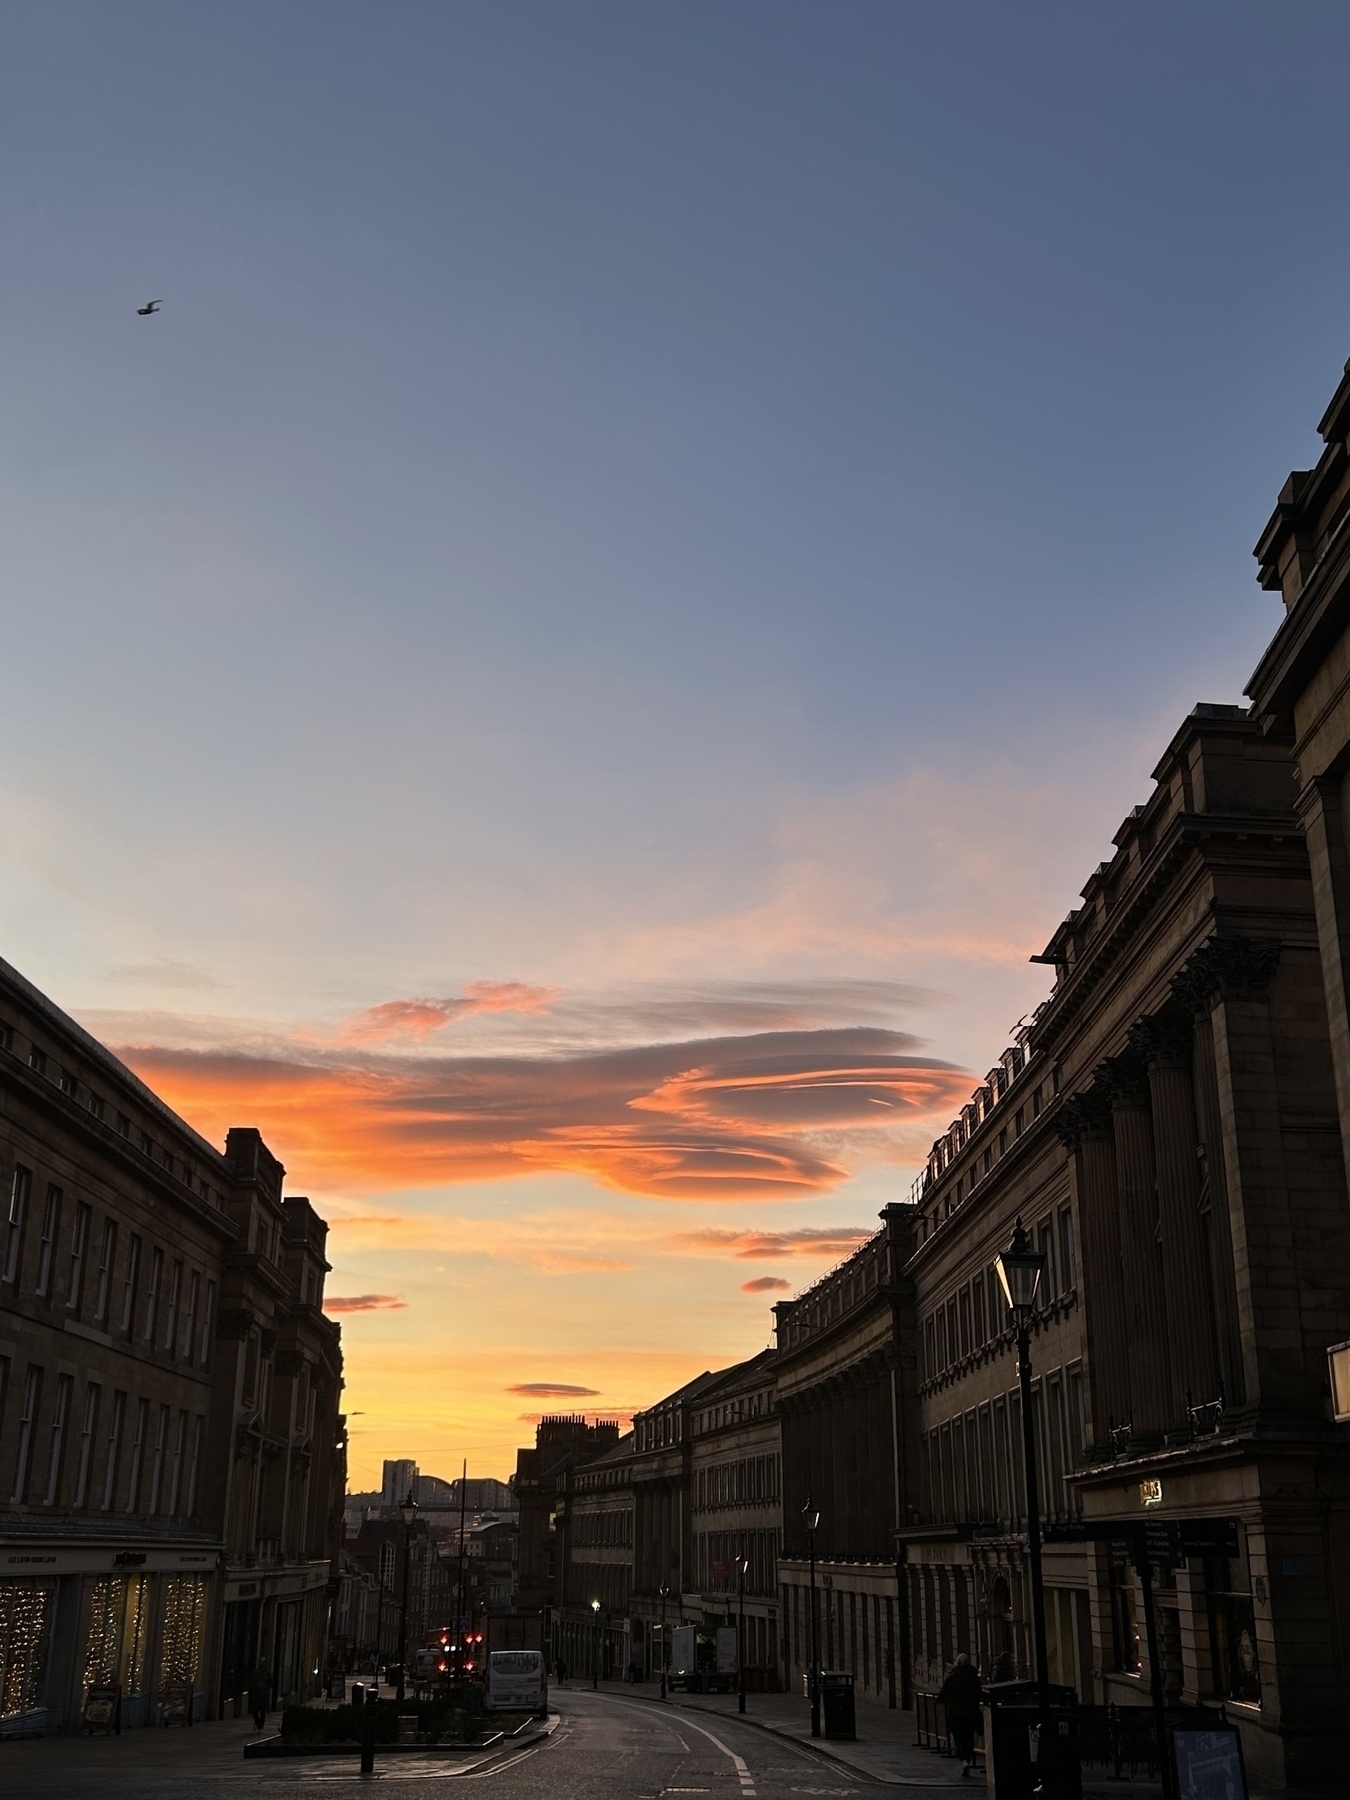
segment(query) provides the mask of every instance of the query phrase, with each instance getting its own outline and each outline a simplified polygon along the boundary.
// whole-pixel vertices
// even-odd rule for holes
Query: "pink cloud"
[[[773,1291],[789,1291],[791,1284],[780,1277],[764,1276],[753,1279],[741,1284],[741,1291],[750,1294],[757,1294]]]
[[[323,1303],[323,1311],[335,1314],[404,1309],[407,1303],[399,1296],[374,1293],[352,1296],[327,1296]]]
[[[472,981],[462,995],[443,998],[418,998],[398,999],[382,1003],[359,1014],[347,1023],[339,1040],[351,1043],[375,1043],[404,1038],[420,1041],[457,1020],[471,1015],[510,1012],[539,1014],[546,1012],[564,991],[559,988],[534,986],[519,982]]]

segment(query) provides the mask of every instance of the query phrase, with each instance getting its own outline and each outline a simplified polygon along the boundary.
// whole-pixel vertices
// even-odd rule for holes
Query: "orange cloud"
[[[795,1256],[844,1258],[874,1236],[876,1227],[827,1227],[765,1232],[732,1228],[712,1228],[675,1234],[675,1241],[707,1254],[731,1254],[734,1258],[754,1260]]]
[[[323,1310],[330,1313],[339,1314],[386,1310],[397,1310],[406,1308],[406,1302],[399,1296],[375,1293],[351,1296],[326,1296],[323,1303]]]
[[[460,1018],[477,1014],[509,1012],[544,1013],[564,990],[515,982],[474,981],[466,985],[463,995],[438,999],[423,998],[395,999],[366,1010],[347,1023],[339,1039],[351,1043],[381,1042],[402,1037],[422,1040]]]
[[[830,1191],[849,1177],[841,1149],[884,1131],[896,1110],[943,1115],[968,1095],[970,1075],[911,1054],[913,1040],[896,1031],[855,1028],[764,1033],[684,1044],[643,1045],[580,1055],[402,1055],[295,1045],[290,1053],[129,1047],[120,1053],[169,1103],[218,1141],[232,1123],[256,1123],[288,1167],[293,1183],[353,1192],[434,1186],[549,1171],[581,1172],[610,1190],[671,1200],[794,1200]],[[830,1152],[813,1135],[828,1134]]]
[[[769,1276],[765,1276],[752,1279],[741,1284],[741,1292],[756,1294],[772,1291],[786,1291],[790,1289],[791,1283],[781,1278]]]

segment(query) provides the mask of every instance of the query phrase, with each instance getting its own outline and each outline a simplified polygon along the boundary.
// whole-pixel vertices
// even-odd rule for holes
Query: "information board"
[[[1178,1800],[1249,1800],[1239,1735],[1235,1726],[1223,1725],[1213,1729],[1176,1728],[1172,1733]]]

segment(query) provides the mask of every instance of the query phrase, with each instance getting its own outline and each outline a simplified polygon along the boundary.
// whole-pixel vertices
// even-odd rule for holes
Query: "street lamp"
[[[811,1658],[809,1682],[811,1736],[818,1739],[821,1735],[821,1722],[818,1600],[816,1582],[815,1536],[820,1520],[820,1513],[808,1497],[801,1514],[808,1538],[810,1583],[810,1646]]]
[[[399,1510],[404,1527],[404,1549],[401,1600],[400,1655],[397,1685],[397,1701],[404,1702],[408,1639],[408,1594],[412,1536],[419,1506],[411,1487]]]
[[[660,1699],[664,1702],[667,1698],[666,1614],[667,1601],[670,1593],[669,1584],[660,1586],[659,1592],[661,1603],[660,1682]]]
[[[738,1712],[744,1714],[746,1710],[744,1668],[744,1610],[745,1578],[749,1564],[749,1558],[743,1553],[736,1558],[736,1566],[738,1581],[738,1633],[737,1656],[738,1692]]]
[[[600,1638],[599,1615],[601,1607],[601,1601],[597,1598],[592,1600],[591,1605],[594,1621],[593,1656],[593,1690],[598,1690],[598,1682],[600,1647]]]
[[[1008,1248],[997,1257],[996,1269],[1016,1331],[1021,1408],[1035,1668],[1040,1718],[1039,1745],[1048,1743],[1049,1682],[1034,1421],[1031,1380],[1030,1324],[1037,1305],[1041,1280],[1047,1260],[1045,1254],[1037,1251],[1018,1217]],[[1042,1787],[1047,1786],[1042,1769]]]

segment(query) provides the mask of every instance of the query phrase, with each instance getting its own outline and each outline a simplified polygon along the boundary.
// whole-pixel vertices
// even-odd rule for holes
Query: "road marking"
[[[686,1718],[684,1725],[704,1736],[732,1762],[740,1782],[742,1794],[748,1800],[752,1800],[756,1792],[754,1778],[744,1759],[714,1734]]]

